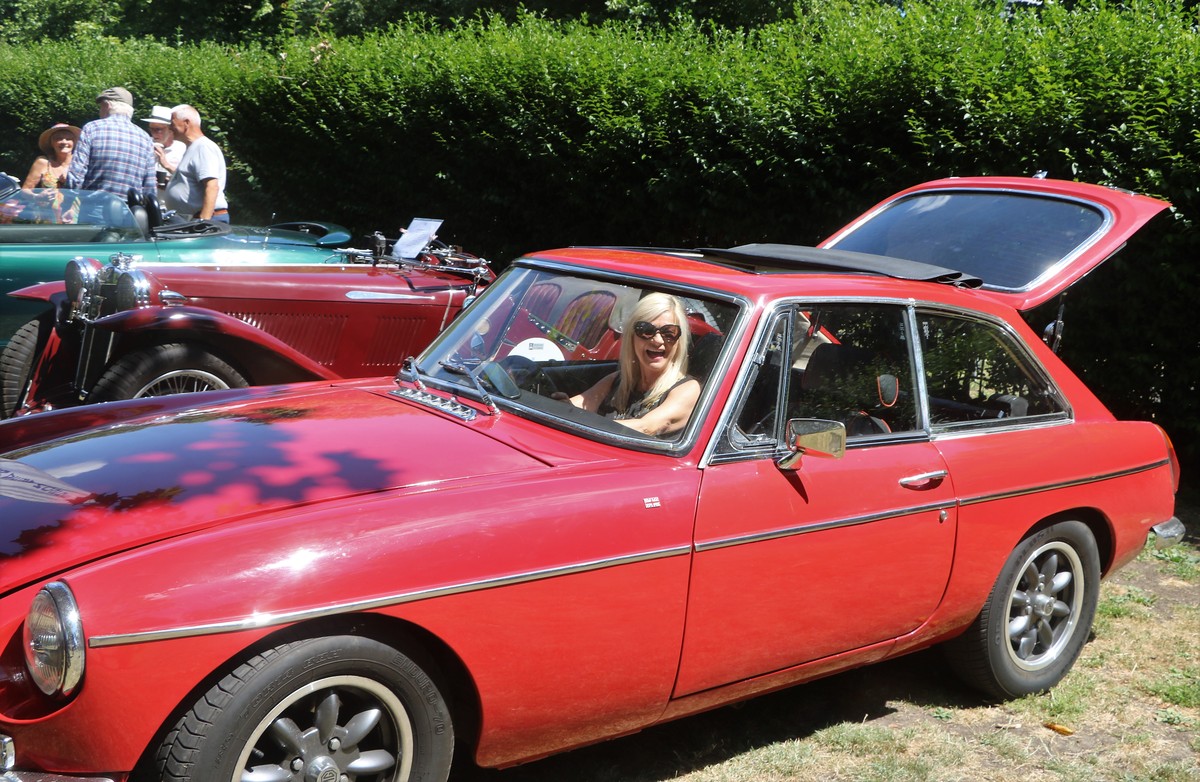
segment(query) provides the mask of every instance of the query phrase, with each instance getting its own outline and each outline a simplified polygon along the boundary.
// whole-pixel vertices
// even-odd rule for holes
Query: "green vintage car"
[[[2,294],[40,282],[61,280],[67,262],[78,255],[105,259],[118,252],[141,256],[143,263],[185,263],[193,265],[304,264],[342,261],[332,249],[347,245],[352,237],[345,228],[326,222],[291,222],[262,227],[233,226],[205,221],[172,222],[153,198],[122,199],[106,192],[63,189],[23,189],[10,177],[0,173],[0,350],[19,327],[44,313],[45,302],[16,299]]]

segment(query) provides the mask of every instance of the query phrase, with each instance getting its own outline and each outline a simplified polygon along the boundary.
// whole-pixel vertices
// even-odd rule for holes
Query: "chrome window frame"
[[[731,441],[728,435],[749,388],[754,356],[765,355],[767,335],[779,318],[798,306],[842,304],[853,306],[884,305],[904,308],[904,322],[915,381],[917,428],[910,431],[888,434],[856,436],[847,440],[847,450],[871,446],[933,441],[941,438],[1064,425],[1074,421],[1074,409],[1042,362],[1029,347],[1026,341],[1007,320],[964,307],[913,298],[833,296],[801,297],[781,298],[764,309],[753,334],[751,345],[700,461],[701,467],[765,458],[776,459],[788,452],[783,443],[751,444],[728,451],[721,450],[723,444]],[[1044,384],[1063,408],[1061,413],[939,424],[932,423],[923,347],[917,321],[919,313],[938,314],[976,322],[1002,332],[1012,347],[1019,349],[1037,379]]]

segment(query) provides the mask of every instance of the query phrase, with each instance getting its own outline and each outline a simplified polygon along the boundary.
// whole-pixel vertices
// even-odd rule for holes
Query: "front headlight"
[[[152,291],[154,287],[148,274],[141,270],[135,269],[121,272],[117,279],[116,290],[116,303],[118,311],[130,310],[150,306]]]
[[[45,695],[68,697],[74,692],[82,678],[84,667],[83,630],[76,601],[67,585],[61,582],[52,582],[45,585],[34,598],[24,624],[23,636],[26,665],[31,677]]]
[[[73,259],[67,264],[64,274],[65,290],[74,310],[78,311],[85,305],[81,296],[85,293],[91,294],[98,285],[98,279],[103,269],[102,265],[97,260],[80,256]]]

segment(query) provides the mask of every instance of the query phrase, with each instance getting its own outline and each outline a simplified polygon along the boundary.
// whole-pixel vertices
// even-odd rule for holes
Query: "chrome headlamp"
[[[79,256],[68,262],[64,273],[65,291],[68,298],[74,306],[79,306],[81,302],[81,293],[93,291],[104,266],[96,259]]]
[[[24,624],[23,639],[26,666],[33,681],[44,694],[54,697],[69,697],[76,690],[83,676],[85,655],[83,630],[77,603],[67,585],[62,582],[49,582],[37,593],[33,600]]]
[[[149,306],[154,286],[148,274],[142,270],[130,269],[121,272],[117,278],[115,301],[117,310],[122,311]]]

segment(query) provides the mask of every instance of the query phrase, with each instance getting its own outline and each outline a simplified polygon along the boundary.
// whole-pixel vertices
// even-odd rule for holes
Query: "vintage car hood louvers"
[[[545,463],[450,420],[377,393],[311,384],[281,392],[260,389],[223,394],[225,402],[189,412],[182,403],[172,409],[155,399],[113,404],[108,408],[142,405],[153,412],[109,425],[102,424],[28,448],[2,449],[0,468],[0,594],[80,563],[234,519],[361,494],[446,484],[496,473],[513,474]],[[56,413],[29,418],[31,424],[52,423]]]

